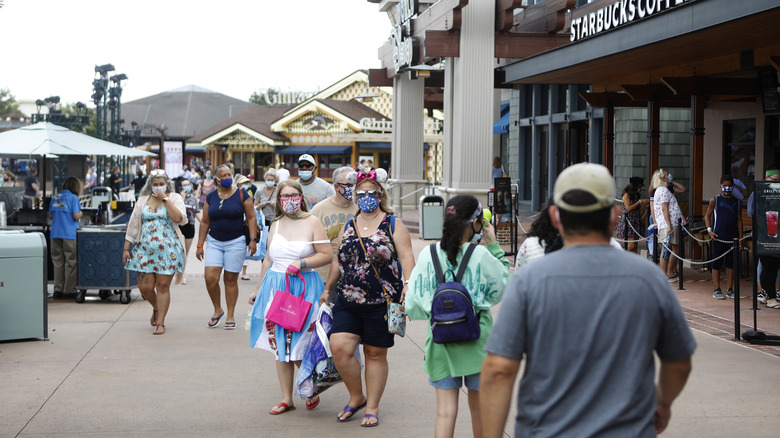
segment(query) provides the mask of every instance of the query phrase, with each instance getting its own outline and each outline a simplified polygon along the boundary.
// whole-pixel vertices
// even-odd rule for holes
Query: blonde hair
[[[654,172],[651,178],[649,189],[651,191],[666,184],[662,179],[666,171],[662,168],[660,168]]]
[[[302,187],[297,180],[291,180],[287,179],[279,183],[275,194],[276,202],[274,208],[274,216],[273,221],[279,220],[283,217],[287,217],[294,220],[303,219],[310,216],[305,198],[301,200],[300,210],[307,213],[302,215],[294,214],[296,215],[291,215],[283,211],[281,205],[281,198],[280,198],[282,190],[286,187],[293,187],[303,197]]]
[[[392,208],[388,193],[384,186],[380,183],[370,179],[366,178],[357,183],[354,190],[358,190],[358,187],[366,182],[372,183],[376,188],[382,192],[382,197],[380,202],[379,207],[382,211],[388,214],[394,214],[394,209]],[[353,197],[354,202],[357,204],[357,197]]]

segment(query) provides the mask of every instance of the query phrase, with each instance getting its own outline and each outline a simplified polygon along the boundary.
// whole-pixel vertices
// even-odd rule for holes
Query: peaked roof
[[[160,93],[122,104],[121,109],[121,118],[125,120],[124,126],[128,130],[133,121],[141,125],[166,125],[168,128],[165,134],[167,138],[187,139],[255,105],[247,101],[244,101],[194,85],[190,85]],[[159,135],[154,129],[145,129],[142,135],[155,137]]]
[[[272,106],[264,105],[253,105],[238,114],[228,119],[218,123],[199,133],[188,140],[188,143],[199,143],[220,132],[239,124],[268,138],[275,141],[286,141],[285,137],[278,133],[274,132],[270,129],[272,123],[281,117],[285,112],[292,107],[289,105],[276,105]]]
[[[340,116],[347,117],[348,121],[353,129],[359,129],[359,123],[361,119],[365,117],[379,119],[388,119],[386,116],[372,109],[366,105],[354,99],[348,101],[329,99],[310,99],[305,104],[301,104],[283,114],[285,115],[272,123],[271,128],[275,131],[284,131],[286,126],[298,119],[313,111],[322,111],[328,113],[337,118]]]

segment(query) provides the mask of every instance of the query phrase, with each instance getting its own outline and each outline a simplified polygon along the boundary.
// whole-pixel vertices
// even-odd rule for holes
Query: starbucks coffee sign
[[[570,40],[574,42],[653,16],[665,11],[693,2],[697,0],[621,0],[577,18],[572,18],[570,32]]]
[[[391,38],[393,46],[393,61],[396,72],[400,72],[403,68],[411,66],[416,62],[419,57],[419,45],[417,39],[412,36],[412,17],[416,15],[419,7],[419,0],[401,0],[396,7],[397,15],[397,25],[393,30],[391,34]]]

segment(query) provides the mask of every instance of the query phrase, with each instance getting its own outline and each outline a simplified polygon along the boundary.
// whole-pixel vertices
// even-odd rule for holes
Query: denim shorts
[[[462,387],[465,379],[465,386],[470,390],[479,391],[480,373],[476,373],[471,375],[454,377],[449,376],[434,382],[429,379],[429,384],[435,388],[448,390],[449,389],[458,389]]]
[[[207,234],[205,253],[205,267],[220,267],[228,272],[237,273],[241,272],[245,256],[246,248],[246,241],[243,235],[235,239],[228,241],[220,241]]]

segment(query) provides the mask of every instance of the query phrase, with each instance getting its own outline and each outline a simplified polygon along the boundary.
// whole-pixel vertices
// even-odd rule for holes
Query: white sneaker
[[[762,290],[758,292],[757,296],[758,302],[763,303],[765,304],[767,301],[765,293],[766,292]]]
[[[768,299],[766,305],[767,309],[768,308],[780,309],[780,301],[779,303],[777,299]]]

